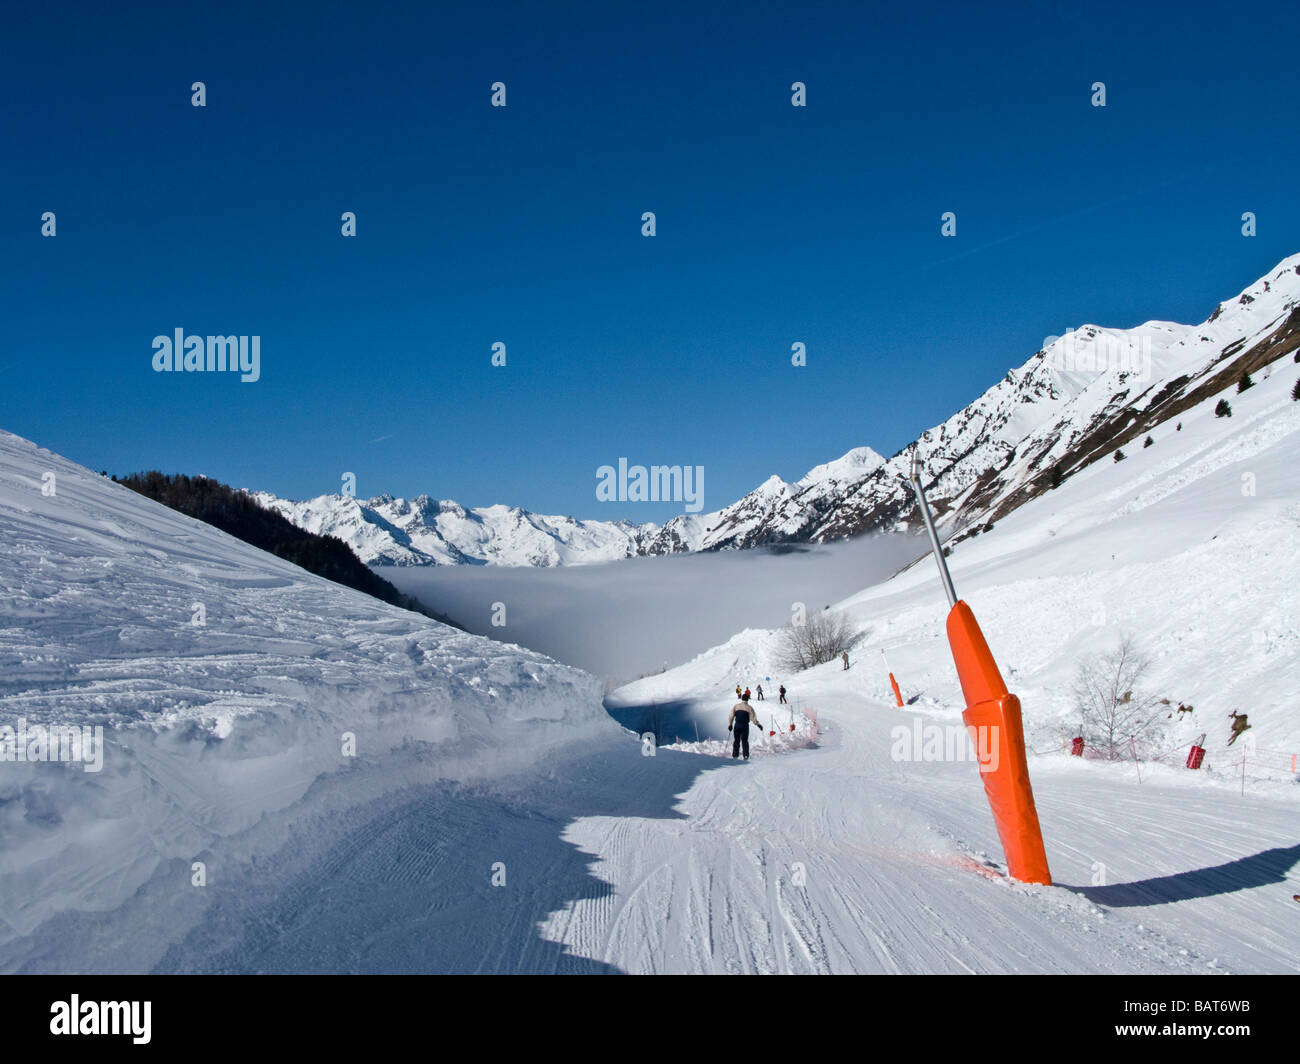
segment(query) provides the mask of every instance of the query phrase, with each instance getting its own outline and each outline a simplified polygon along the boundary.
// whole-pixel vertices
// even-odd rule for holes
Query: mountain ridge
[[[716,512],[675,516],[663,524],[592,520],[544,515],[505,505],[473,508],[421,494],[409,500],[386,494],[363,501],[336,494],[295,503],[264,492],[249,492],[255,500],[309,531],[343,538],[370,565],[485,564],[547,566],[597,563],[637,556],[826,542],[876,531],[915,528],[918,517],[904,479],[916,451],[938,523],[945,535],[972,535],[1080,469],[1189,407],[1233,386],[1243,373],[1252,373],[1300,347],[1300,253],[1284,259],[1234,297],[1220,302],[1204,322],[1188,325],[1153,319],[1127,330],[1086,324],[1052,340],[970,403],[887,459],[865,445],[817,466],[793,483],[773,475],[748,494]]]

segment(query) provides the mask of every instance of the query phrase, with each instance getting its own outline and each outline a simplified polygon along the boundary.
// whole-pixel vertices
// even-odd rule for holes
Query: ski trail
[[[1004,878],[998,842],[974,764],[895,763],[889,759],[888,726],[911,715],[857,700],[822,712],[834,735],[821,746],[739,765],[710,766],[679,799],[686,820],[638,818],[618,827],[599,818],[578,818],[566,827],[565,839],[597,858],[593,866],[617,898],[612,907],[580,903],[569,908],[567,922],[548,920],[543,932],[573,950],[594,958],[626,972],[903,973],[1297,971],[1296,958],[1269,934],[1267,879],[1299,839],[1291,803],[1257,801],[1249,831],[1223,793],[1201,794],[1112,778],[1077,780],[1049,769],[1035,783],[1057,887],[1028,886]],[[1169,822],[1175,808],[1181,830],[1195,839],[1182,849],[1168,847]],[[1112,886],[1095,889],[1090,878],[1095,863],[1106,863]],[[1156,899],[1164,889],[1180,896],[1166,903],[1136,904],[1143,892]],[[1212,930],[1188,941],[1188,918]]]

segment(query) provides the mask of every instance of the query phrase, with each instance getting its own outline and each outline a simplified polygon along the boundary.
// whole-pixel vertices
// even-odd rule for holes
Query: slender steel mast
[[[958,600],[920,479],[919,449],[913,452],[911,467],[910,483],[917,499],[918,506],[931,542],[932,550],[938,566],[942,583],[946,592],[950,607],[956,606]]]

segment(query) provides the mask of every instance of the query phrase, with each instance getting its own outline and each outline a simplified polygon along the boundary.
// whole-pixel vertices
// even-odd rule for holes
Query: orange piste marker
[[[951,607],[945,626],[966,705],[963,719],[975,743],[986,793],[1012,878],[1025,882],[1051,885],[1051,878],[1030,782],[1019,699],[1008,691],[981,630],[968,604],[957,599],[919,477],[919,457],[914,451],[911,480]]]
[[[902,708],[904,705],[899,685],[890,667],[883,647],[881,651],[892,689],[896,699],[897,707]]]

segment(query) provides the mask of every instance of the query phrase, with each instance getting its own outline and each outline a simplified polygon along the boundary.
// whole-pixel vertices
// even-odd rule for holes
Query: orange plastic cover
[[[956,665],[965,701],[968,707],[1005,696],[1008,691],[981,630],[970,609],[964,601],[958,601],[947,618],[947,634]]]
[[[1050,884],[1051,879],[1029,778],[1019,699],[1007,690],[982,633],[969,607],[960,600],[948,615],[947,631],[967,707],[962,715],[980,759],[980,772],[1011,877],[1024,882]]]

